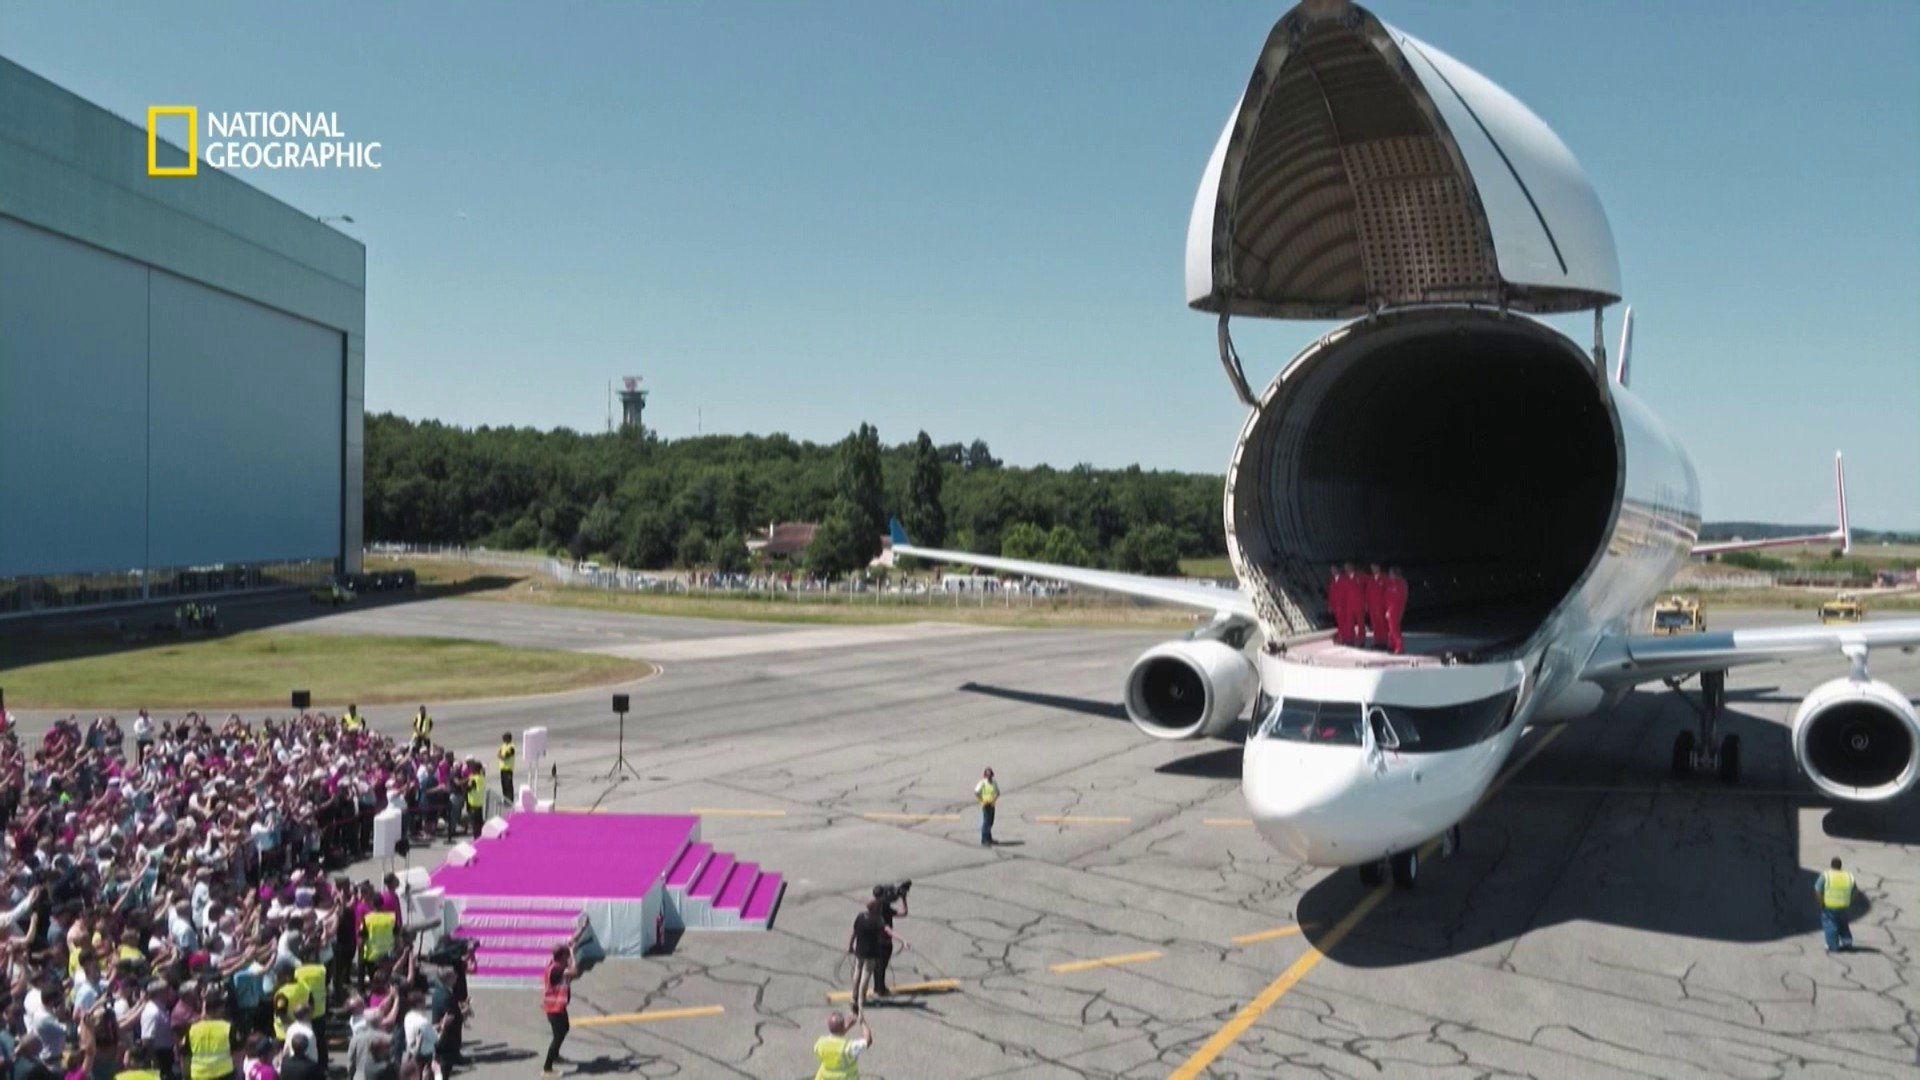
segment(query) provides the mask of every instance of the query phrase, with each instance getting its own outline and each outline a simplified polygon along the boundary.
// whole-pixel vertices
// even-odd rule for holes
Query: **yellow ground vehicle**
[[[1706,628],[1699,601],[1676,595],[1657,602],[1653,610],[1651,632],[1657,635],[1669,636],[1673,635],[1704,632]]]
[[[336,607],[354,602],[357,598],[352,590],[337,580],[331,579],[310,591],[310,602],[328,604]]]
[[[1822,623],[1845,622],[1856,622],[1864,619],[1865,607],[1854,594],[1849,592],[1842,592],[1833,599],[1822,604],[1819,610],[1819,616]]]

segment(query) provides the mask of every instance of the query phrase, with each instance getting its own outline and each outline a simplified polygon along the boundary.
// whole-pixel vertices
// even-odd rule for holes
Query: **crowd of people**
[[[467,955],[456,941],[423,956],[405,934],[399,881],[353,883],[339,871],[372,853],[375,814],[399,806],[409,838],[479,827],[487,791],[486,769],[435,745],[424,706],[404,743],[374,733],[352,706],[344,715],[308,714],[256,723],[199,716],[157,723],[143,710],[131,723],[132,738],[113,717],[59,721],[34,747],[11,731],[0,732],[0,896],[6,952],[0,959],[0,1075],[18,1080],[207,1080],[324,1077],[332,1044],[344,1044],[351,1077],[404,1080],[447,1072],[460,1060]]]

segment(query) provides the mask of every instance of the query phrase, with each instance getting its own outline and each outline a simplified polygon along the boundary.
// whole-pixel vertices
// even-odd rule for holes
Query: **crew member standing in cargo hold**
[[[1362,636],[1362,644],[1366,643],[1366,633],[1370,633],[1372,646],[1376,648],[1386,648],[1388,641],[1386,610],[1386,590],[1387,578],[1380,564],[1372,563],[1369,567],[1369,573],[1363,578],[1363,589],[1366,630]]]
[[[1408,599],[1408,584],[1397,567],[1389,567],[1382,585],[1382,596],[1387,635],[1385,646],[1394,654],[1401,654],[1403,650],[1402,623]]]
[[[1335,625],[1334,640],[1340,645],[1351,645],[1351,589],[1352,579],[1347,566],[1334,564],[1327,592],[1328,609]]]

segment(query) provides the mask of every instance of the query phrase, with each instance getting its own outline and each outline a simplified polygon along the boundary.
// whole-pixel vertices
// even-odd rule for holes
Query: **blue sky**
[[[1204,160],[1282,3],[847,3],[85,3],[15,0],[0,8],[0,53],[130,118],[152,105],[337,111],[349,137],[384,142],[383,170],[363,173],[246,173],[249,180],[313,214],[351,213],[369,250],[368,407],[458,422],[600,428],[608,378],[640,373],[653,390],[648,419],[664,434],[782,430],[827,441],[870,419],[890,443],[926,428],[941,442],[984,437],[1008,461],[1224,470],[1242,415],[1217,367],[1211,319],[1184,309],[1181,276],[1185,221]],[[1678,429],[1702,474],[1708,518],[1830,519],[1830,453],[1845,448],[1856,520],[1869,527],[1920,528],[1920,10],[1920,4],[1875,2],[1830,12],[1796,3],[1399,2],[1373,10],[1484,72],[1544,116],[1582,160],[1608,208],[1636,321],[1635,389]],[[1250,376],[1262,383],[1325,325],[1237,325]]]

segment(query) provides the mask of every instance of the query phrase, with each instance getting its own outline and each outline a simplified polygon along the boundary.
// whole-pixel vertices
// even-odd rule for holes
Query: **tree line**
[[[911,441],[887,447],[868,423],[831,446],[796,440],[783,434],[714,436],[667,440],[633,431],[588,435],[564,429],[466,428],[384,414],[367,416],[365,447],[365,533],[370,542],[448,543],[568,553],[577,558],[604,557],[638,568],[709,567],[735,572],[748,568],[744,536],[773,522],[818,522],[805,568],[834,579],[863,567],[879,552],[889,517],[899,517],[916,544],[1145,573],[1176,574],[1180,557],[1223,555],[1222,476],[1145,470],[1005,466],[984,442],[936,444],[924,431]]]

